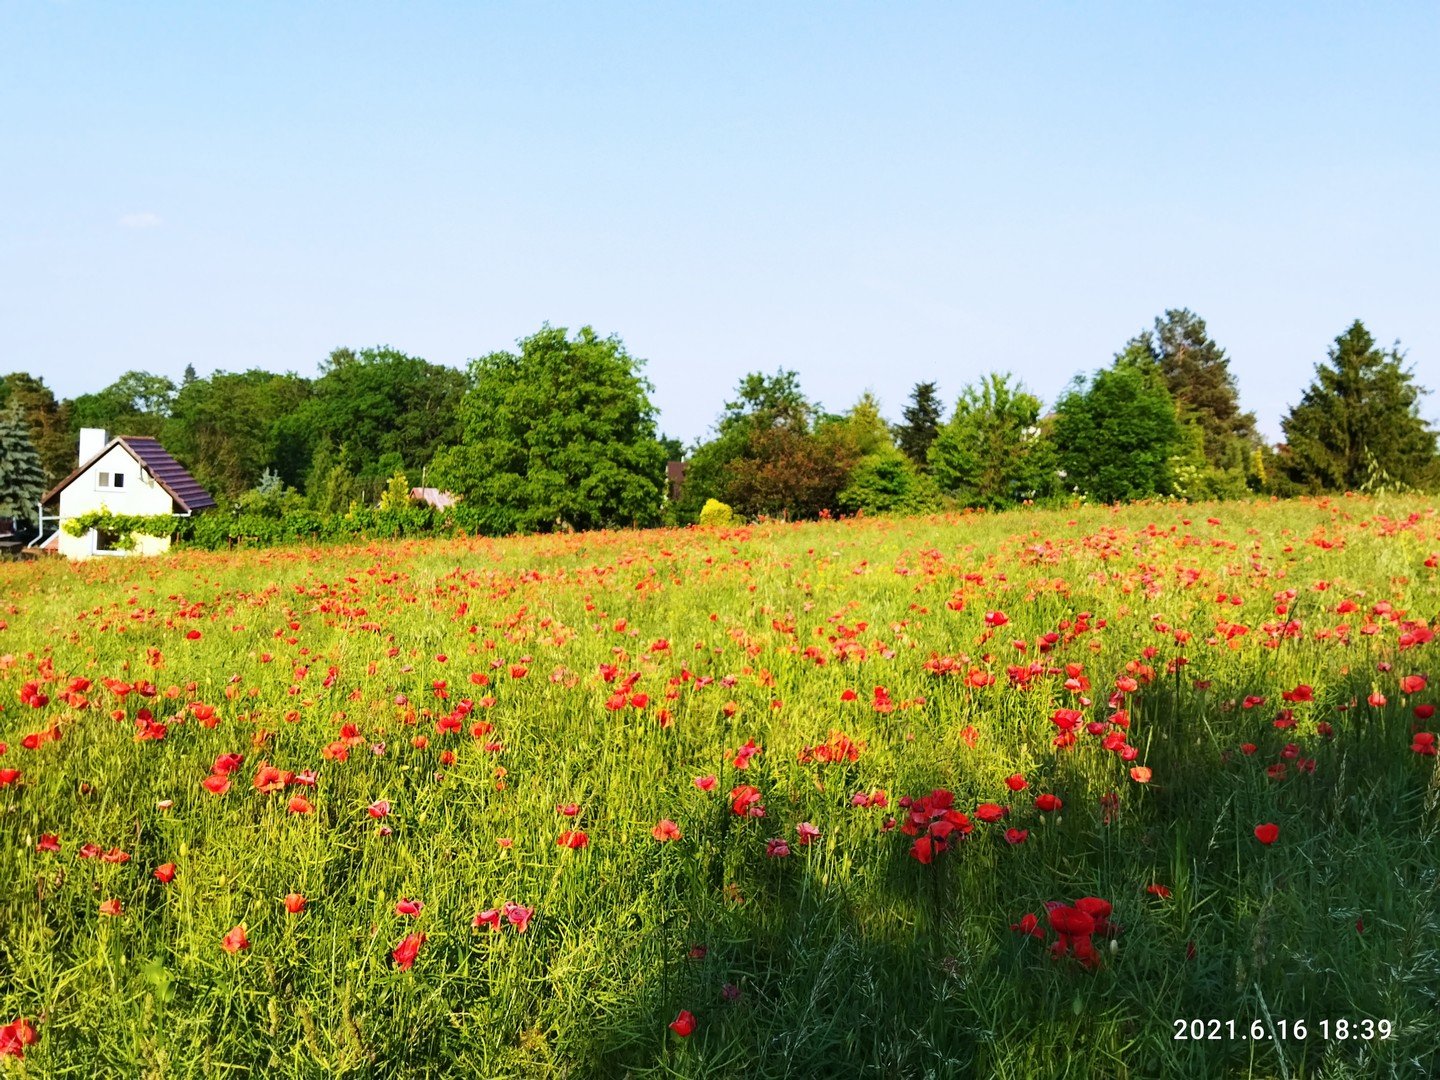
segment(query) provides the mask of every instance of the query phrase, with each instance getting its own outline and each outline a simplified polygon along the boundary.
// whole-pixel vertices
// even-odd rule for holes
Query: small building
[[[169,549],[171,538],[136,535],[131,549],[119,546],[125,538],[94,528],[76,538],[62,528],[67,520],[103,509],[117,515],[173,515],[187,517],[215,507],[215,499],[151,436],[118,436],[111,439],[103,429],[85,428],[80,431],[77,469],[41,497],[39,534],[34,545],[78,560],[99,556],[159,554]]]
[[[450,492],[431,487],[411,487],[410,492],[410,498],[414,501],[438,510],[449,509],[458,503],[459,497]]]

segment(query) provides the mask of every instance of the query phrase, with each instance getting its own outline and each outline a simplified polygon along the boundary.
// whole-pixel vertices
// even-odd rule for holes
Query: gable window
[[[99,471],[97,475],[97,490],[119,490],[124,488],[125,474],[120,472]]]

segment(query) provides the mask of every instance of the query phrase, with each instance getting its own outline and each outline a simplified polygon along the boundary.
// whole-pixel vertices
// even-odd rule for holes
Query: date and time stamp
[[[1388,1040],[1399,1034],[1396,1024],[1389,1019],[1351,1018],[1322,1019],[1309,1022],[1303,1019],[1249,1020],[1197,1019],[1173,1019],[1175,1041],[1268,1041],[1291,1042],[1318,1039],[1322,1041],[1354,1041],[1359,1042]]]

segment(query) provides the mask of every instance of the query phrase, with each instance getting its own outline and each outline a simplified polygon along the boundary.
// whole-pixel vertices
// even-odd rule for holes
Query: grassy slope
[[[1397,651],[1403,620],[1367,615],[1380,600],[1436,625],[1440,578],[1422,563],[1440,544],[1434,501],[1338,502],[1109,509],[954,518],[281,551],[0,568],[0,764],[23,771],[0,795],[0,1024],[20,1014],[42,1021],[25,1063],[39,1075],[532,1075],[1431,1076],[1439,1066],[1440,915],[1435,760],[1409,752],[1413,705],[1439,698],[1438,643]],[[1007,665],[1083,663],[1096,719],[1129,660],[1156,670],[1128,703],[1145,786],[1091,736],[1057,751],[1051,714],[1079,698],[1050,673],[1013,688]],[[907,854],[911,838],[882,828],[898,797],[949,787],[960,808],[1007,802],[1012,812],[923,867]],[[1021,914],[1089,894],[1110,899],[1123,932],[1093,972],[1007,929]],[[1306,1041],[1174,1041],[1172,1018],[1308,1021]],[[320,772],[308,816],[250,787],[259,761]],[[191,700],[217,706],[218,726],[172,721],[164,741],[135,741],[137,709],[183,717]],[[536,908],[528,933],[473,931],[471,915],[509,900]],[[438,733],[433,717],[488,694],[489,736]],[[1318,1021],[1371,1017],[1397,1025],[1390,1041],[1321,1040]],[[837,728],[866,747],[855,763],[800,765],[796,756]],[[646,707],[607,711],[604,663],[640,675]],[[988,688],[924,670],[935,652],[999,675]],[[765,819],[733,818],[724,793],[744,781],[762,790]],[[246,755],[226,796],[199,786],[219,753]],[[1273,728],[1282,690],[1313,685],[1289,732]],[[411,972],[396,970],[390,950],[414,929],[429,935]],[[366,736],[343,763],[321,756],[347,720]],[[43,710],[18,699],[44,659],[54,666]],[[115,697],[105,678],[154,681],[157,698]],[[1288,741],[1316,768],[1268,777]],[[124,865],[75,857],[85,841],[132,855]],[[75,675],[93,680],[85,710],[58,700]],[[765,750],[742,775],[728,755],[751,737]],[[1398,676],[1430,670],[1431,688],[1405,701]],[[1292,618],[1304,631],[1269,648],[1264,626]],[[30,752],[20,740],[58,721],[63,738]],[[659,818],[674,819],[685,838],[662,846],[649,835]],[[851,807],[853,792],[887,790],[890,809]],[[688,1041],[665,1028],[683,1007],[699,1018]],[[232,957],[219,942],[242,922],[252,947]],[[365,808],[381,797],[393,805],[388,838]],[[682,667],[716,681],[665,694]],[[922,705],[877,712],[873,688]],[[1061,623],[1086,610],[1093,628],[1069,641]],[[556,846],[566,826],[589,833],[584,851]],[[1214,640],[1218,619],[1250,627],[1231,643]],[[394,914],[401,895],[425,901],[418,919]],[[1060,794],[1061,813],[1038,813],[1034,793]],[[1251,835],[1261,821],[1282,826],[1269,849]],[[789,858],[766,858],[769,837],[789,838]],[[310,898],[299,916],[279,903],[292,890]],[[809,848],[796,842],[800,820],[823,833]],[[1100,797],[1118,794],[1116,820],[1104,825]],[[35,851],[41,833],[59,834],[60,853]],[[1018,847],[1000,839],[1009,824],[1031,831]],[[1002,779],[1018,771],[1032,787],[1011,795]],[[713,772],[720,790],[707,796],[691,780]],[[168,886],[150,876],[165,861],[179,868]],[[125,908],[115,919],[96,912],[112,896]],[[986,610],[1011,620],[987,636]],[[1063,635],[1042,658],[1037,639]]]

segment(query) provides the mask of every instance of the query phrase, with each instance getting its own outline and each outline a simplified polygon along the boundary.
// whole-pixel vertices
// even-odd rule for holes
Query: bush
[[[730,506],[713,498],[708,498],[699,515],[699,524],[703,526],[728,526],[736,523],[736,516]]]

